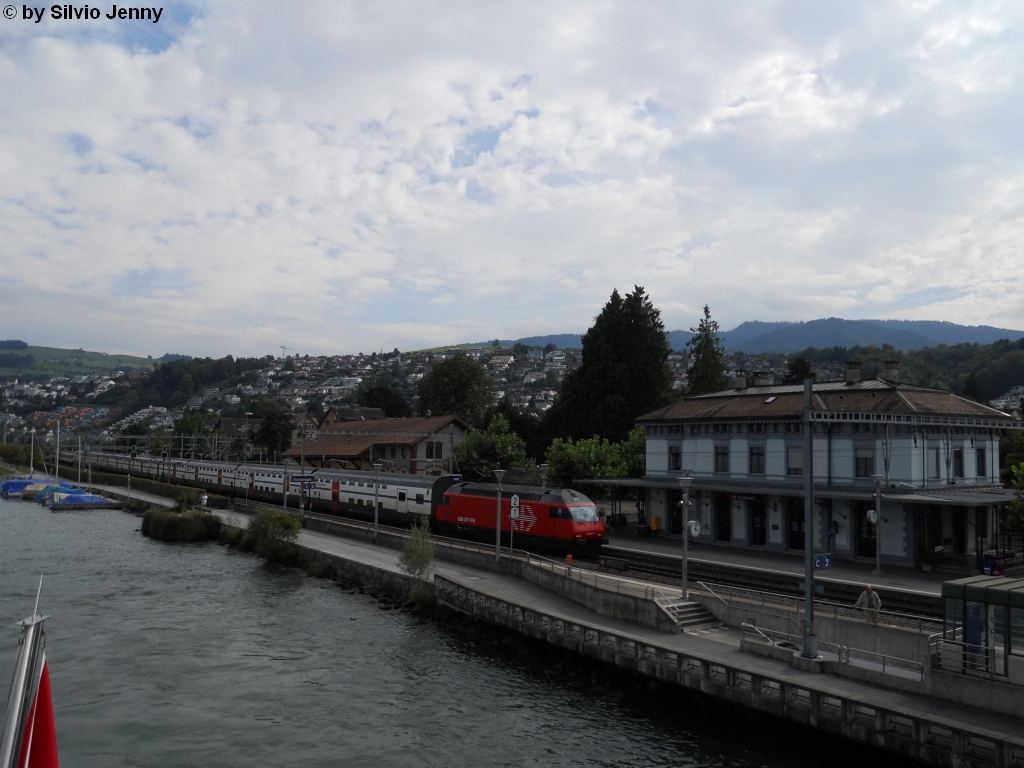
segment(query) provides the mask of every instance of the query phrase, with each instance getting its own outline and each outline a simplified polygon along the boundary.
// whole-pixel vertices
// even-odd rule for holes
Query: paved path
[[[828,572],[816,571],[816,578],[860,584],[869,583],[890,588],[936,595],[941,594],[941,582],[957,577],[947,574],[934,572],[928,573],[900,567],[887,568],[884,576],[872,575],[874,564],[844,561],[838,561]],[[761,569],[802,576],[804,572],[803,556],[747,550],[730,547],[701,544],[691,544],[689,554],[690,560]],[[609,546],[680,558],[681,542],[679,538],[640,538],[615,528],[609,530]]]
[[[132,489],[130,493],[130,498],[144,501],[152,505],[170,508],[174,505],[174,500],[158,495],[150,493],[142,492]],[[129,495],[128,489],[122,486],[114,486],[94,484],[91,487],[102,495],[110,497],[115,497],[119,499],[127,499]],[[87,487],[85,483],[81,487]]]
[[[479,592],[621,635],[634,637],[649,643],[702,657],[712,662],[831,693],[837,696],[851,697],[895,711],[914,711],[948,719],[967,725],[1024,738],[1024,721],[1001,715],[965,708],[923,695],[884,689],[876,685],[840,677],[794,669],[789,663],[740,651],[741,631],[729,627],[679,634],[670,634],[602,616],[582,606],[523,579],[447,562],[438,562],[435,569],[437,574]],[[297,542],[303,546],[392,572],[401,573],[398,563],[399,551],[382,546],[302,529]],[[215,514],[230,520],[232,514],[242,527],[248,526],[249,517],[243,513],[215,510]]]

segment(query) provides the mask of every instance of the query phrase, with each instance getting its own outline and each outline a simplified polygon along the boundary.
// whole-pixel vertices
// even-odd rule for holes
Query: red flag
[[[44,658],[39,683],[26,725],[18,764],[19,768],[58,768],[58,761],[53,710],[48,668]]]

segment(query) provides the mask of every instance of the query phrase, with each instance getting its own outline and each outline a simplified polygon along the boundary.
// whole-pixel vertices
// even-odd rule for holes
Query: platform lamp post
[[[694,479],[688,475],[676,478],[682,492],[681,511],[682,555],[681,559],[682,569],[681,577],[682,595],[683,601],[688,598],[688,527],[689,489]]]
[[[380,483],[379,474],[383,464],[379,461],[372,464],[375,472],[374,506],[374,539],[375,543],[378,543],[378,519],[379,507],[378,498]]]
[[[496,564],[500,566],[500,536],[501,520],[502,478],[506,470],[492,470],[497,479],[496,521],[496,548],[495,552],[496,560]]]
[[[879,474],[875,474],[871,476],[875,483],[875,506],[874,510],[875,516],[876,560],[875,568],[873,574],[877,576],[884,575],[881,563],[881,541],[882,505],[882,485],[885,479],[885,475]]]

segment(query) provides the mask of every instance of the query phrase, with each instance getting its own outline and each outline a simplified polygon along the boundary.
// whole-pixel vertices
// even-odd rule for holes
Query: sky
[[[0,338],[132,354],[263,355],[287,348],[306,354],[402,349],[586,330],[613,290],[644,286],[670,330],[695,326],[705,303],[724,330],[748,320],[797,321],[824,317],[926,319],[1024,329],[1024,4],[1017,2],[457,2],[245,2],[163,5],[159,20],[106,18],[110,5],[89,6],[99,19],[54,18],[48,5],[39,21],[19,2],[0,19]]]

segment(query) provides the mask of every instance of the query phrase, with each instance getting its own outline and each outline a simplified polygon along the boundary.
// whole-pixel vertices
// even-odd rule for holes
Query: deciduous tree
[[[482,424],[494,397],[494,385],[482,366],[462,352],[438,363],[420,380],[418,410],[421,415],[440,415],[455,414],[472,425],[478,426]]]
[[[496,414],[486,429],[471,428],[461,443],[456,447],[455,457],[459,467],[464,474],[490,479],[494,469],[508,469],[533,465],[526,455],[526,447],[524,442],[511,428],[508,421],[500,414]]]

